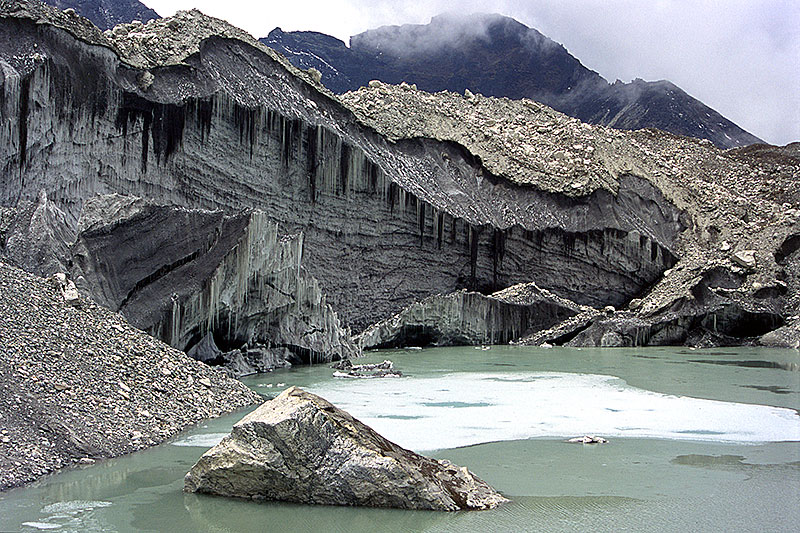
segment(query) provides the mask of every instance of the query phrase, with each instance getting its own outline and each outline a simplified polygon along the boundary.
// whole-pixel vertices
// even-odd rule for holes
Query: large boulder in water
[[[185,491],[262,500],[273,500],[312,504],[387,507],[452,511],[493,508],[507,500],[465,468],[422,456],[392,443],[358,420],[320,397],[293,386],[266,403],[234,425],[231,434],[201,457],[185,477]]]

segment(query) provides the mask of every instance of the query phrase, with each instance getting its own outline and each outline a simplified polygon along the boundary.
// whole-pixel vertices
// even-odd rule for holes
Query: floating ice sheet
[[[435,450],[495,441],[535,438],[557,438],[594,434],[610,437],[655,438],[746,443],[800,440],[800,416],[791,409],[701,399],[657,393],[628,386],[622,379],[611,376],[564,373],[467,374],[463,373],[427,378],[409,378],[397,380],[355,380],[344,382],[331,381],[309,389],[349,412],[394,442],[413,450]]]

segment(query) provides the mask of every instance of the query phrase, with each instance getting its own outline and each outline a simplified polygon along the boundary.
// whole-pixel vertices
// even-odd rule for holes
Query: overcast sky
[[[612,83],[616,78],[626,82],[638,77],[649,81],[668,79],[753,134],[773,144],[800,141],[800,0],[431,0],[427,1],[395,0],[300,0],[255,2],[249,0],[143,0],[164,17],[183,9],[197,8],[209,15],[225,19],[259,38],[277,26],[285,31],[310,30],[334,35],[349,44],[349,36],[378,26],[428,22],[432,16],[448,11],[470,12],[494,12],[510,16],[561,43],[586,66],[598,72]]]

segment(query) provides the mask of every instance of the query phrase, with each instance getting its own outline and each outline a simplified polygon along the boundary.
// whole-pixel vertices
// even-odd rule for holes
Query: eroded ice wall
[[[213,211],[154,205],[137,198],[110,195],[92,199],[87,203],[79,224],[80,231],[73,249],[74,266],[73,275],[82,289],[101,296],[104,304],[123,313],[132,323],[180,349],[189,350],[210,333],[221,350],[256,349],[283,354],[276,359],[306,363],[327,361],[357,355],[358,351],[319,287],[302,265],[304,243],[302,234],[280,235],[276,224],[259,212],[228,216],[217,210]]]
[[[541,289],[532,283],[513,286],[492,296],[463,290],[443,295],[436,295],[410,305],[395,315],[368,327],[357,339],[363,349],[415,346],[440,346],[494,344],[505,344],[517,339],[532,331],[540,331],[580,312],[581,307]]]
[[[285,234],[304,233],[304,264],[344,323],[358,330],[430,295],[466,287],[486,292],[532,280],[558,294],[590,305],[621,304],[651,285],[676,259],[670,248],[682,226],[679,213],[651,184],[632,175],[622,179],[617,195],[602,190],[583,197],[568,197],[514,184],[486,172],[479,161],[458,145],[424,138],[391,143],[358,122],[347,109],[298,78],[260,50],[238,40],[211,37],[182,65],[149,69],[152,79],[120,61],[112,50],[77,40],[63,30],[22,20],[2,21],[0,55],[4,61],[4,109],[0,159],[3,169],[2,205],[12,206],[43,191],[75,225],[84,202],[96,194],[121,193],[192,208],[220,209],[229,214],[257,208]],[[137,271],[138,283],[158,273]]]

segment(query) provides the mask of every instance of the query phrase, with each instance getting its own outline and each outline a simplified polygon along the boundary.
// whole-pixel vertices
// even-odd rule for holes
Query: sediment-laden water
[[[298,368],[247,378],[247,385],[270,396],[291,385],[299,385],[346,409],[398,444],[465,465],[513,500],[494,511],[447,513],[256,503],[182,493],[182,478],[197,458],[225,434],[242,413],[210,421],[167,444],[143,452],[54,475],[38,483],[0,495],[0,530],[109,531],[571,531],[787,531],[795,529],[800,519],[800,355],[797,351],[757,349],[694,350],[684,349],[550,349],[497,346],[490,349],[460,348],[373,352],[364,361],[392,360],[405,377],[376,380],[334,379],[326,366]],[[612,441],[605,445],[568,445],[563,439],[588,433],[601,435]]]

